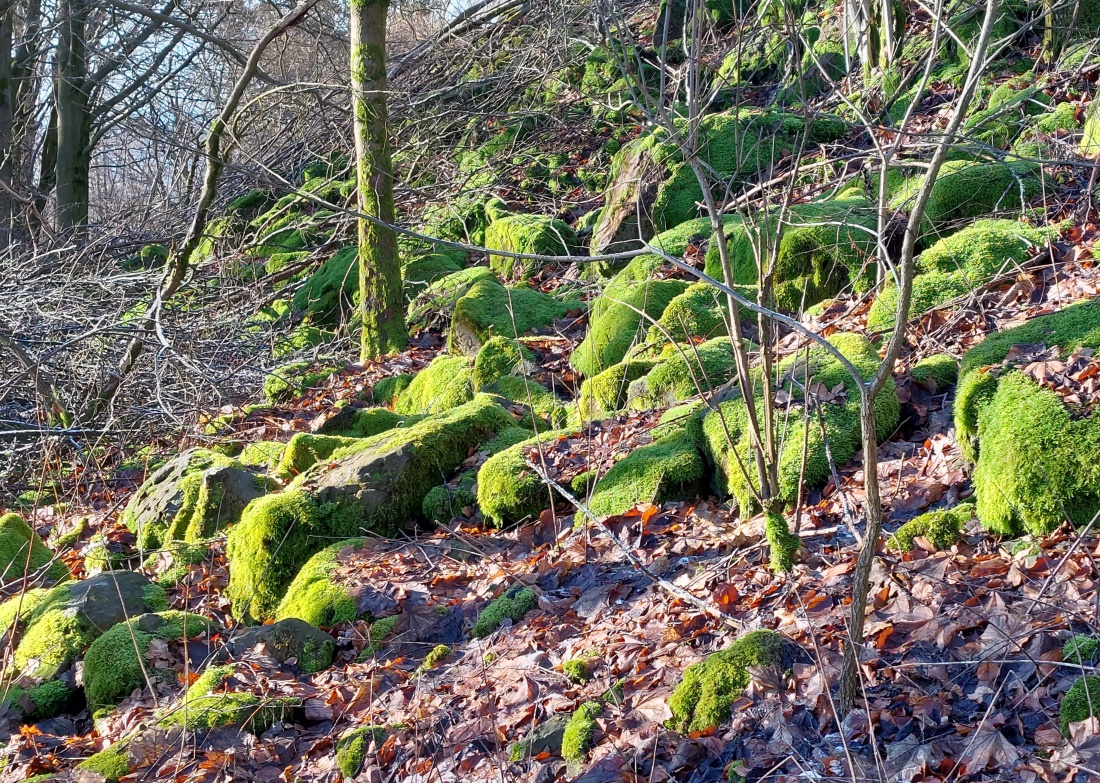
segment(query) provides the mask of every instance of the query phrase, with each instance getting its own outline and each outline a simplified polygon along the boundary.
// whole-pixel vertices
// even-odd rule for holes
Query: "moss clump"
[[[958,297],[969,294],[986,283],[999,272],[1010,272],[1030,259],[1035,249],[1057,235],[1056,228],[1034,228],[1013,220],[991,220],[978,221],[956,233],[938,241],[922,253],[918,260],[910,313],[916,316]],[[877,297],[868,314],[867,324],[870,331],[885,331],[893,328],[897,303],[897,289],[891,285]]]
[[[352,316],[358,291],[358,248],[353,245],[341,248],[318,268],[295,293],[290,302],[294,310],[308,315],[312,323],[320,325],[338,325],[349,320]],[[281,248],[293,250],[297,248]]]
[[[537,605],[536,595],[532,589],[517,585],[510,588],[504,593],[481,610],[471,633],[472,638],[483,638],[491,634],[501,626],[506,618],[516,622],[522,619],[525,614]]]
[[[543,386],[530,378],[511,376],[500,377],[495,383],[483,387],[482,392],[499,396],[526,409],[520,421],[520,427],[543,430],[549,427],[560,427],[565,425],[571,416],[567,406]]]
[[[290,477],[301,474],[317,463],[330,457],[337,449],[355,444],[358,439],[350,437],[304,433],[296,433],[286,445],[281,458],[275,470],[276,475]]]
[[[711,392],[736,376],[736,361],[731,339],[727,337],[719,337],[699,345],[667,346],[664,352],[667,356],[657,363],[642,381],[632,385],[629,391],[630,407],[634,409],[644,409],[677,403],[695,395]]]
[[[210,631],[210,623],[200,616],[177,611],[169,611],[157,614],[145,614],[114,626],[92,643],[85,656],[83,674],[85,694],[92,712],[116,705],[134,690],[145,685],[147,676],[161,677],[170,682],[175,680],[176,673],[172,670],[162,671],[153,669],[146,655],[152,640],[170,641],[194,637]]]
[[[958,372],[958,363],[954,357],[946,353],[941,353],[926,357],[918,361],[912,368],[910,373],[912,378],[921,383],[927,383],[934,380],[937,390],[945,390],[956,383]]]
[[[758,285],[759,267],[758,259],[767,264],[776,236],[780,236],[776,257],[773,294],[775,305],[781,309],[799,311],[826,298],[834,296],[850,286],[858,293],[867,290],[873,282],[873,259],[877,218],[873,205],[863,197],[817,202],[792,206],[784,213],[781,227],[779,212],[772,212],[751,225],[739,220],[730,223],[726,232],[734,283],[746,286]],[[712,241],[706,252],[705,267],[707,275],[723,280],[718,243]]]
[[[407,325],[411,333],[434,326],[445,327],[451,319],[456,303],[478,282],[499,283],[493,272],[485,266],[474,266],[446,276],[437,280],[425,288],[409,304],[406,315]]]
[[[517,338],[537,328],[548,326],[556,319],[564,317],[569,311],[583,309],[583,304],[578,301],[560,301],[549,295],[522,284],[510,287],[503,286],[494,278],[485,278],[472,285],[455,304],[448,340],[448,349],[474,356],[489,339],[495,336]]]
[[[1062,661],[1083,665],[1095,663],[1097,657],[1097,653],[1100,643],[1096,638],[1082,635],[1075,635],[1068,640],[1062,648]]]
[[[703,459],[691,438],[682,433],[677,433],[647,446],[640,447],[618,462],[596,483],[588,504],[591,511],[599,516],[622,514],[640,502],[658,502],[673,498],[693,496],[705,474]]]
[[[445,484],[434,488],[425,495],[422,505],[422,513],[425,519],[437,523],[447,523],[459,515],[464,507],[473,506],[477,499],[476,494],[470,488],[473,483],[471,479],[465,486],[450,487]],[[467,476],[474,477],[474,472]]]
[[[449,645],[441,644],[434,647],[424,659],[418,668],[418,671],[428,671],[433,669],[449,655],[452,651]]]
[[[364,543],[364,539],[350,539],[332,544],[311,557],[296,575],[275,611],[275,620],[282,620],[293,616],[319,628],[330,628],[343,622],[350,622],[360,616],[359,610],[348,588],[337,581],[333,575],[340,563],[339,553],[346,549],[360,549]]]
[[[974,510],[973,504],[962,504],[952,509],[929,512],[919,516],[901,526],[888,540],[887,544],[890,549],[901,552],[909,552],[915,547],[914,541],[918,537],[924,537],[938,549],[948,549],[958,541],[967,522],[972,518]]]
[[[1078,525],[1086,524],[1100,508],[1100,467],[1094,457],[1100,447],[1100,418],[1094,414],[1078,417],[1064,405],[1060,396],[1013,369],[991,372],[988,367],[1003,362],[1014,345],[1041,344],[1056,346],[1065,355],[1080,347],[1100,348],[1100,302],[1088,301],[991,336],[964,355],[955,405],[955,428],[964,456],[976,463],[973,477],[977,500],[977,515],[985,528],[1005,536],[1025,532],[1044,536],[1067,520]]]
[[[355,777],[362,769],[368,750],[372,744],[377,748],[385,741],[387,733],[386,726],[362,726],[344,735],[337,741],[336,750],[336,759],[338,768],[345,778],[350,779]]]
[[[33,579],[43,577],[54,582],[64,581],[70,578],[69,570],[63,561],[55,558],[54,554],[42,541],[38,535],[18,513],[0,514],[0,582],[12,583],[29,577]]]
[[[790,573],[797,559],[798,553],[801,547],[801,540],[799,536],[790,532],[788,524],[783,515],[775,513],[769,513],[766,518],[765,531],[769,547],[770,568],[775,573]]]
[[[493,220],[486,230],[485,247],[491,251],[496,250],[522,254],[550,256],[564,256],[572,254],[577,244],[577,237],[571,228],[562,221],[538,215],[520,214],[511,214]],[[490,253],[489,260],[490,267],[505,279],[516,279],[529,278],[546,263],[525,259],[518,259]]]
[[[379,404],[389,406],[393,404],[401,393],[410,385],[415,378],[415,374],[400,374],[381,379],[374,386],[371,394],[374,401]]]
[[[637,359],[616,364],[587,379],[582,383],[579,398],[579,409],[583,420],[588,421],[601,419],[621,409],[627,403],[627,393],[631,383],[647,374],[654,366],[653,360]]]
[[[398,413],[410,414],[433,413],[450,410],[471,400],[474,396],[473,379],[473,362],[465,356],[438,356],[429,366],[418,372],[412,382],[398,395],[393,408]]]
[[[566,725],[562,741],[562,757],[568,762],[575,764],[583,762],[594,743],[597,718],[601,712],[603,707],[602,703],[595,701],[583,703],[574,713]]]
[[[672,713],[671,727],[682,733],[703,731],[719,725],[729,719],[731,707],[750,682],[749,667],[762,667],[784,664],[786,655],[786,642],[775,631],[757,630],[744,635],[725,650],[715,653],[685,670],[681,681],[669,699],[668,705]]]
[[[463,267],[461,262],[453,255],[449,253],[433,252],[417,255],[402,266],[403,280],[407,290],[422,288],[450,274],[461,271]]]
[[[182,699],[178,709],[166,717],[162,724],[175,724],[192,731],[200,731],[239,724],[255,736],[261,734],[277,721],[284,719],[299,703],[297,699],[284,697],[276,698],[263,698],[247,692],[234,692],[230,690],[236,667],[232,665],[220,665],[211,667],[189,687]]]
[[[294,574],[327,540],[347,538],[371,530],[389,534],[418,515],[424,495],[442,478],[454,472],[471,450],[514,423],[513,417],[483,394],[467,404],[423,420],[414,425],[385,432],[334,452],[329,460],[300,476],[288,491],[256,500],[245,509],[239,524],[231,528],[226,546],[231,578],[227,589],[236,617],[259,620],[271,616]],[[299,487],[308,486],[315,497]]]
[[[728,334],[728,313],[725,300],[713,286],[699,282],[691,285],[682,293],[671,300],[656,323],[648,328],[646,342],[658,345],[666,343],[670,337],[675,342],[706,340]]]
[[[562,665],[562,670],[566,677],[574,684],[582,685],[591,679],[590,666],[595,654],[591,652],[575,658],[564,661]]]
[[[1042,187],[1041,170],[1037,165],[1025,162],[993,163],[975,163],[968,161],[949,161],[943,165],[934,185],[922,221],[922,235],[933,238],[950,233],[963,221],[988,215],[995,212],[1018,213],[1026,207],[1028,200],[1039,193]],[[890,200],[891,209],[909,209],[922,185],[923,178],[917,177],[906,182]]]
[[[790,397],[794,408],[788,412],[784,406],[775,411],[775,439],[780,444],[778,472],[780,501],[789,505],[797,499],[804,441],[808,448],[804,478],[807,489],[823,485],[830,476],[829,458],[816,411],[808,423],[805,413],[796,407],[803,404],[802,386],[818,383],[831,390],[839,386],[843,394],[826,403],[818,403],[831,456],[839,466],[851,458],[861,446],[858,384],[841,364],[818,346],[809,352],[809,380],[805,378],[805,353],[789,357],[780,363],[775,375],[783,380],[779,385]],[[721,418],[717,412],[708,413],[703,422],[703,435],[710,460],[718,468],[715,479],[719,491],[735,496],[743,516],[757,509],[756,492],[758,480],[754,466],[747,408],[742,397],[721,404]],[[878,355],[865,337],[849,333],[838,333],[827,338],[865,378],[870,377],[878,366]],[[875,419],[878,436],[886,437],[896,425],[900,411],[892,379],[888,380],[875,401]],[[759,397],[759,376],[754,372],[758,420],[763,421],[764,409]],[[730,450],[731,439],[736,456]]]
[[[482,512],[491,523],[498,525],[518,522],[529,517],[537,517],[540,512],[552,504],[551,495],[539,477],[526,464],[526,451],[541,443],[548,447],[558,438],[572,434],[569,430],[551,432],[543,432],[535,437],[505,449],[491,457],[480,468],[477,478],[477,499]]]
[[[516,341],[499,336],[489,339],[479,350],[475,359],[473,374],[473,386],[480,390],[483,386],[493,383],[505,376],[521,373],[529,361],[529,354]]]
[[[1070,725],[1087,719],[1100,713],[1100,677],[1090,675],[1078,678],[1064,695],[1060,708],[1061,729],[1064,735],[1068,736]]]
[[[363,439],[385,432],[404,424],[411,424],[419,421],[421,417],[413,415],[400,415],[386,408],[378,407],[360,408],[348,405],[342,408],[316,431],[320,434],[341,436],[347,438]]]
[[[287,447],[286,443],[274,441],[258,441],[247,444],[236,458],[243,466],[260,467],[270,470],[279,463]]]
[[[105,749],[96,753],[78,764],[78,769],[89,771],[103,776],[107,783],[117,783],[119,779],[130,773],[129,754],[126,742],[117,742]]]
[[[269,403],[274,404],[298,398],[308,389],[318,387],[336,372],[337,368],[330,366],[315,366],[308,361],[291,362],[275,369],[265,376],[263,387],[263,395]]]
[[[570,364],[579,372],[588,377],[593,377],[603,370],[622,361],[633,344],[644,337],[649,323],[641,314],[659,319],[671,301],[687,289],[687,283],[679,280],[651,280],[654,271],[660,266],[660,260],[652,256],[639,256],[633,260],[611,280],[591,307],[588,334],[569,358]]]
[[[506,428],[483,446],[483,450],[492,456],[510,447],[530,439],[535,435],[534,431],[524,427],[518,426],[514,426]]]

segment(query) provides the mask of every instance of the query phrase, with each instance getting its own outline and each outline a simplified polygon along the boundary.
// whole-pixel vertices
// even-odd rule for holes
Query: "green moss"
[[[952,355],[945,353],[941,353],[926,357],[918,361],[911,369],[911,377],[918,382],[925,383],[931,380],[935,382],[936,389],[940,391],[945,390],[955,384],[958,374],[958,363]]]
[[[24,520],[18,513],[0,514],[0,582],[11,583],[30,577],[42,576],[54,582],[64,581],[70,578],[67,566],[44,544],[39,536]]]
[[[505,449],[491,457],[480,468],[477,478],[477,490],[478,504],[487,520],[496,525],[518,522],[529,517],[535,517],[552,503],[550,493],[541,480],[526,464],[526,451],[540,442],[550,448],[557,438],[571,434],[568,430],[553,432],[543,432],[535,437]]]
[[[798,535],[791,533],[787,522],[783,515],[769,512],[766,519],[765,528],[766,538],[769,545],[770,567],[774,573],[791,573],[801,545],[801,540]]]
[[[78,764],[78,769],[89,771],[101,775],[105,778],[106,783],[117,783],[120,778],[128,775],[130,770],[129,753],[125,742],[118,742],[105,749],[96,753]]]
[[[627,393],[631,383],[647,374],[654,367],[654,361],[641,359],[618,363],[585,380],[580,387],[579,407],[583,420],[588,421],[601,419],[623,408],[627,401]]]
[[[476,494],[468,489],[461,487],[453,488],[444,485],[431,489],[425,496],[422,505],[422,515],[430,521],[438,523],[448,523],[455,517],[460,515],[462,508],[475,505],[477,499]]]
[[[266,374],[263,385],[263,396],[272,404],[291,400],[301,396],[307,389],[317,387],[330,377],[336,371],[335,367],[316,367],[307,361],[298,361],[281,366]]]
[[[1044,133],[1053,134],[1059,131],[1071,131],[1080,127],[1077,121],[1075,108],[1072,104],[1061,102],[1056,105],[1053,111],[1044,114],[1036,119],[1036,127]]]
[[[418,668],[419,672],[429,671],[436,668],[441,662],[451,654],[452,650],[448,645],[442,644],[434,646],[426,656]]]
[[[448,349],[474,356],[483,344],[496,335],[515,339],[537,328],[548,326],[557,318],[564,317],[570,310],[583,309],[583,304],[577,301],[560,301],[549,295],[525,285],[505,287],[494,278],[484,278],[471,286],[455,305],[448,340]]]
[[[1079,722],[1100,713],[1100,677],[1089,675],[1077,679],[1063,697],[1060,709],[1061,728],[1064,735],[1068,736],[1070,724]]]
[[[497,336],[487,341],[478,352],[474,364],[473,384],[477,390],[505,376],[521,373],[530,358],[530,354],[513,340]]]
[[[703,431],[708,455],[717,468],[716,483],[719,490],[735,497],[743,515],[757,508],[755,493],[758,482],[754,462],[746,407],[742,398],[737,398],[721,404],[721,417],[714,411],[703,419]],[[804,441],[808,448],[804,478],[807,489],[823,485],[831,475],[821,427],[815,414],[808,426],[804,413],[796,408],[787,413],[782,405],[775,411],[775,439],[780,444],[778,472],[780,501],[789,505],[797,499]],[[859,416],[859,390],[857,383],[841,365],[818,346],[810,350],[810,384],[816,382],[831,390],[840,386],[845,396],[820,405],[830,452],[837,465],[845,463],[862,446]],[[838,333],[827,338],[865,378],[870,377],[878,366],[879,357],[865,337],[848,333]],[[892,380],[888,380],[875,401],[875,420],[878,437],[886,438],[896,425],[900,410]],[[784,381],[779,386],[789,394],[794,405],[801,405],[803,394],[792,378],[804,376],[805,355],[801,353],[783,360],[776,375]],[[757,418],[762,422],[765,411],[759,399],[759,380],[757,376]],[[737,455],[731,452],[727,431]]]
[[[438,356],[429,366],[418,372],[408,387],[397,396],[394,406],[395,412],[409,414],[432,413],[450,410],[469,401],[474,397],[473,378],[473,362],[465,356]]]
[[[317,463],[330,457],[337,449],[357,443],[357,438],[331,435],[322,435],[306,433],[296,433],[287,444],[279,463],[275,471],[276,475],[289,477],[301,474]]]
[[[352,244],[340,249],[319,267],[294,294],[290,302],[294,310],[308,314],[313,323],[336,325],[349,320],[352,315],[358,291],[358,248]]]
[[[424,287],[450,274],[461,271],[463,267],[453,254],[437,252],[419,254],[402,265],[402,274],[404,283],[407,289],[411,287],[417,289]]]
[[[418,515],[423,497],[442,477],[453,473],[470,451],[515,421],[488,397],[479,396],[467,404],[408,426],[385,432],[332,453],[331,460],[336,466],[359,455],[371,459],[392,457],[399,466],[395,475],[384,477],[384,490],[372,487],[367,503],[358,501],[353,476],[344,495],[340,486],[330,486],[332,500],[320,504],[298,486],[314,486],[325,481],[327,462],[302,475],[288,491],[256,500],[243,511],[241,522],[231,529],[226,546],[231,578],[226,593],[231,599],[236,617],[262,619],[270,616],[297,570],[330,539],[352,537],[366,530],[389,534]]]
[[[524,406],[526,410],[520,422],[521,427],[533,429],[544,429],[548,427],[563,427],[569,419],[569,409],[547,389],[532,379],[514,376],[505,376],[482,389],[486,393],[500,396],[518,405]]]
[[[618,462],[596,483],[588,504],[591,511],[600,516],[622,514],[639,503],[694,496],[705,473],[704,462],[691,438],[680,432],[647,446],[640,447]]]
[[[114,626],[92,643],[85,656],[83,674],[85,694],[92,712],[118,704],[133,691],[144,686],[148,677],[159,677],[174,683],[176,674],[173,670],[159,671],[154,669],[147,655],[152,640],[170,641],[194,637],[210,631],[210,623],[200,616],[177,611],[169,611],[158,614],[145,614]]]
[[[265,209],[274,204],[277,199],[276,193],[268,189],[255,189],[230,201],[225,210],[231,213],[238,213],[253,212]]]
[[[385,726],[362,726],[344,735],[336,743],[336,759],[338,768],[345,778],[350,779],[355,777],[361,770],[371,743],[380,748],[386,738],[387,732]]]
[[[492,271],[485,266],[473,266],[443,277],[430,284],[409,303],[406,315],[406,319],[410,334],[434,326],[446,326],[449,322],[457,302],[478,282],[500,283]]]
[[[994,212],[1019,213],[1025,208],[1029,199],[1042,190],[1041,170],[1034,164],[1023,162],[999,163],[975,163],[967,161],[949,161],[943,165],[934,185],[923,218],[921,230],[924,236],[934,238],[951,233],[963,221],[988,215]],[[916,177],[907,181],[890,200],[891,209],[910,209],[924,179]]]
[[[928,540],[938,549],[948,549],[958,541],[967,522],[972,518],[974,511],[974,504],[962,504],[952,509],[929,512],[921,515],[901,526],[887,541],[888,548],[901,552],[910,552],[914,547],[914,541],[918,536]]]
[[[680,682],[669,699],[668,705],[672,713],[671,727],[682,733],[701,731],[720,725],[730,718],[730,708],[750,682],[749,667],[763,667],[777,665],[784,663],[786,642],[774,631],[758,630],[747,633],[735,641],[729,648],[713,654],[686,669]]]
[[[1096,638],[1082,635],[1074,635],[1064,645],[1062,651],[1062,661],[1083,665],[1091,664],[1095,662],[1100,644]]]
[[[280,461],[287,447],[286,443],[274,441],[256,441],[245,446],[236,459],[243,465],[263,468],[269,470],[275,467]]]
[[[530,439],[535,435],[534,431],[524,427],[516,426],[506,428],[483,446],[483,451],[487,451],[490,457],[510,447]]]
[[[562,743],[562,757],[567,761],[575,764],[583,761],[594,743],[596,725],[596,719],[602,711],[603,705],[599,702],[591,701],[585,703],[575,711],[566,725]]]
[[[658,362],[640,383],[630,388],[630,407],[636,409],[659,407],[679,402],[698,394],[711,392],[733,378],[736,373],[736,361],[730,337],[719,337],[696,346],[669,346],[666,350],[667,357]]]
[[[415,377],[415,374],[401,374],[380,379],[373,388],[372,395],[375,402],[382,405],[392,405],[400,394],[410,385]]]
[[[537,605],[536,595],[532,589],[517,585],[510,588],[504,593],[481,610],[471,633],[472,638],[483,638],[491,634],[501,626],[505,619],[509,619],[517,623],[525,614]]]
[[[492,220],[486,231],[485,246],[489,251],[497,250],[523,254],[551,256],[571,255],[577,245],[577,237],[571,228],[560,220],[538,215],[520,214],[512,214]],[[489,260],[490,267],[505,279],[518,279],[529,278],[546,263],[523,259],[517,259],[490,253]]]
[[[688,287],[684,292],[673,298],[655,324],[649,327],[646,342],[661,345],[668,341],[666,334],[675,342],[706,340],[728,334],[727,322],[728,316],[725,300],[715,288],[705,283],[695,283]]]
[[[582,685],[591,679],[591,675],[589,670],[591,662],[595,654],[593,651],[575,658],[563,661],[562,670],[566,677],[574,684]]]
[[[262,698],[250,693],[219,690],[235,673],[235,665],[223,665],[211,667],[188,688],[177,710],[168,716],[163,722],[175,724],[192,731],[202,731],[241,723],[246,730],[255,735],[261,734],[277,721],[284,719],[299,703],[297,699],[284,697]]]

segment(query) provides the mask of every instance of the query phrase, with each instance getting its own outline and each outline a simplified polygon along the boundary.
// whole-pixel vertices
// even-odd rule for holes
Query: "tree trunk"
[[[88,125],[87,54],[86,32],[88,9],[87,0],[64,0],[61,4],[62,16],[58,47],[58,70],[55,97],[57,136],[55,187],[57,204],[57,225],[60,230],[73,229],[78,231],[87,224],[88,216],[90,153],[90,129]]]
[[[358,205],[360,213],[376,218],[387,226],[364,218],[359,219],[359,280],[361,327],[361,359],[368,360],[402,350],[407,340],[400,264],[398,258],[396,234],[389,226],[394,223],[393,180],[387,114],[387,82],[385,62],[387,0],[351,0],[350,44],[351,56],[351,87],[357,167]]]
[[[0,249],[8,246],[16,212],[16,203],[12,196],[11,189],[14,184],[14,173],[17,148],[14,130],[14,109],[15,93],[12,57],[15,7],[13,0],[0,0]]]

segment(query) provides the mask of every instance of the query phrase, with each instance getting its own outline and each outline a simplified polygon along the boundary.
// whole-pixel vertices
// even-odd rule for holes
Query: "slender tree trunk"
[[[90,129],[88,125],[87,60],[86,28],[89,9],[86,0],[64,0],[60,6],[62,17],[60,27],[55,103],[57,136],[55,187],[57,204],[57,224],[59,229],[80,229],[86,225],[88,218],[90,153]]]
[[[351,46],[351,86],[357,165],[358,202],[360,212],[375,218],[387,225],[361,218],[359,222],[359,279],[361,327],[361,359],[368,360],[402,350],[406,343],[401,272],[397,249],[396,233],[389,226],[394,223],[393,180],[387,115],[386,38],[388,0],[351,0],[350,42]]]
[[[15,94],[12,57],[15,5],[13,0],[0,0],[0,250],[9,244],[16,211],[16,204],[11,192],[14,182],[15,161],[17,148],[14,130],[15,112],[14,108]]]

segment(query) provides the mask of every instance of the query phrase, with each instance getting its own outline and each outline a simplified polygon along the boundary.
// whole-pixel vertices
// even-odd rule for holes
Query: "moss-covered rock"
[[[628,406],[635,409],[644,409],[672,405],[695,395],[713,392],[736,375],[736,362],[731,339],[727,337],[720,337],[698,345],[671,345],[667,346],[660,361],[642,378],[632,383],[628,391]]]
[[[514,585],[482,609],[471,631],[472,638],[483,638],[491,634],[499,628],[506,619],[517,623],[525,614],[535,608],[537,604],[537,597],[532,589],[521,585]]]
[[[329,539],[351,537],[363,531],[390,533],[418,515],[424,495],[441,480],[446,479],[475,448],[515,422],[509,414],[488,397],[479,396],[464,405],[427,418],[411,426],[392,430],[335,451],[329,459],[301,475],[287,492],[258,499],[245,509],[240,523],[231,529],[226,549],[231,574],[227,591],[237,617],[261,619],[271,615],[295,573]]]
[[[603,708],[603,703],[596,701],[590,701],[581,705],[572,715],[565,727],[562,742],[562,757],[568,762],[575,764],[584,761],[595,740],[596,720]]]
[[[1082,666],[1095,664],[1100,650],[1100,641],[1093,637],[1082,635],[1074,635],[1063,645],[1062,654],[1062,660]]]
[[[464,255],[461,251],[457,254],[449,252],[434,252],[417,254],[402,265],[402,277],[407,291],[417,291],[446,276],[462,270]]]
[[[998,212],[1010,214],[1022,212],[1031,198],[1042,190],[1041,169],[1035,164],[1026,162],[990,163],[978,163],[967,161],[949,161],[943,165],[936,180],[926,207],[921,229],[925,241],[949,234],[958,229],[964,221]],[[910,208],[923,183],[921,176],[907,181],[890,200],[891,208],[905,210]]]
[[[492,456],[510,447],[532,438],[535,434],[533,430],[524,427],[516,426],[512,426],[504,429],[495,437],[482,446],[482,450]]]
[[[332,544],[313,555],[301,568],[287,589],[274,614],[275,619],[298,618],[316,627],[329,627],[357,619],[361,614],[354,596],[346,585],[340,584],[334,576],[340,553],[356,550],[365,546],[365,539],[350,539]]]
[[[352,316],[358,292],[358,248],[353,245],[342,247],[317,269],[295,293],[291,301],[294,310],[308,314],[313,324],[338,325],[348,321]],[[297,248],[280,248],[284,251]]]
[[[901,526],[888,540],[887,544],[890,548],[900,552],[910,552],[914,547],[915,538],[924,537],[938,549],[948,549],[958,541],[967,522],[974,516],[974,505],[967,503],[948,510],[932,511],[919,516]]]
[[[669,699],[669,707],[672,713],[671,726],[682,733],[703,731],[722,724],[730,718],[731,706],[750,683],[749,667],[787,666],[790,656],[789,643],[773,631],[757,630],[746,634],[735,641],[729,648],[713,654],[686,669],[680,682]]]
[[[562,221],[539,215],[521,214],[510,214],[493,220],[486,229],[485,246],[490,251],[498,250],[512,253],[549,256],[564,256],[573,254],[577,244],[577,237],[571,228]],[[543,267],[546,263],[525,259],[519,259],[490,253],[489,260],[490,267],[505,279],[522,279],[529,278]]]
[[[495,382],[504,376],[525,374],[530,365],[530,353],[514,340],[499,336],[489,339],[479,350],[474,362],[473,383],[475,388],[479,390],[484,386]]]
[[[958,376],[958,362],[952,355],[945,353],[940,353],[923,358],[913,365],[910,372],[912,379],[925,384],[934,381],[936,389],[942,391],[955,384]]]
[[[386,408],[378,407],[359,408],[353,405],[348,405],[343,407],[316,430],[318,434],[340,436],[350,438],[367,438],[403,425],[408,425],[420,420],[419,416],[399,414]]]
[[[638,503],[647,502],[654,503],[674,498],[691,497],[698,491],[705,474],[703,459],[691,438],[683,433],[677,433],[636,449],[616,464],[596,482],[588,504],[591,511],[599,516],[623,514]]]
[[[387,736],[386,726],[370,726],[358,727],[339,738],[336,745],[336,755],[337,767],[347,780],[353,778],[361,771],[371,745],[379,749]]]
[[[301,474],[317,463],[328,458],[338,449],[355,444],[358,439],[351,437],[303,433],[296,433],[287,444],[274,472],[278,476],[291,477]]]
[[[302,672],[315,673],[328,668],[333,662],[335,651],[335,641],[331,636],[315,627],[303,619],[295,617],[286,617],[269,624],[242,630],[234,634],[216,656],[215,660],[239,659],[258,648],[267,656],[282,664],[293,662]]]
[[[398,397],[414,380],[416,374],[409,373],[386,377],[379,380],[372,389],[371,396],[376,403],[385,406],[392,406]]]
[[[169,611],[154,614],[144,614],[116,625],[90,644],[84,659],[83,678],[85,691],[90,709],[93,713],[104,708],[115,706],[134,690],[145,686],[147,677],[159,677],[169,682],[175,682],[176,672],[172,670],[157,670],[146,656],[152,640],[169,641],[192,638],[211,631],[212,626],[209,621],[197,615],[176,611]]]
[[[626,404],[628,391],[631,383],[647,374],[653,367],[654,361],[646,359],[637,359],[618,363],[585,380],[581,386],[578,407],[583,421],[592,421],[604,418],[623,408]]]
[[[725,298],[711,285],[701,282],[690,285],[684,292],[673,298],[655,324],[649,326],[645,342],[661,346],[670,339],[674,342],[705,341],[728,334],[728,312]]]
[[[206,449],[191,449],[180,453],[154,472],[130,499],[120,518],[122,522],[136,537],[140,550],[154,549],[173,541],[197,542],[209,537],[219,530],[237,521],[246,504],[268,492],[269,483],[267,479],[249,470],[240,462]]]
[[[702,192],[692,168],[682,162],[681,145],[660,129],[653,129],[622,148],[613,158],[610,178],[611,184],[605,195],[605,204],[591,243],[594,254],[625,248],[638,238],[647,239],[657,233],[697,217]],[[699,155],[703,163],[720,178],[739,182],[798,149],[803,135],[810,143],[835,140],[846,133],[844,122],[823,116],[807,125],[801,116],[777,111],[743,108],[704,117],[699,128]],[[677,124],[680,131],[687,131],[685,122]],[[637,223],[639,214],[645,216],[641,225]]]
[[[1063,697],[1060,707],[1060,721],[1063,734],[1068,736],[1070,725],[1087,719],[1100,713],[1100,677],[1092,675],[1086,675],[1076,680]]]
[[[440,278],[426,287],[409,303],[406,314],[406,320],[410,333],[433,327],[446,327],[450,322],[456,304],[476,283],[483,282],[500,283],[491,269],[483,266],[473,266]]]
[[[117,783],[120,778],[130,773],[130,755],[127,749],[127,743],[123,741],[114,744],[96,753],[78,764],[77,768],[103,776],[105,783]]]
[[[531,429],[555,428],[565,426],[570,417],[570,409],[546,388],[529,377],[505,376],[481,389],[485,393],[498,396],[525,409],[519,425]]]
[[[45,580],[52,582],[61,582],[70,579],[68,567],[46,546],[38,535],[20,515],[15,513],[0,514],[0,583],[14,583],[29,579],[32,585]]]
[[[472,285],[455,304],[448,339],[448,349],[474,357],[483,345],[494,336],[517,338],[537,328],[548,326],[556,319],[563,317],[573,310],[583,310],[583,303],[574,300],[560,301],[549,295],[522,284],[510,287],[503,286],[494,278],[485,278]]]
[[[422,505],[422,513],[425,519],[438,523],[447,523],[461,514],[463,508],[475,505],[477,498],[474,488],[476,473],[470,472],[463,476],[457,486],[441,485],[432,489],[425,495]]]
[[[470,401],[474,397],[473,376],[473,361],[465,356],[439,356],[427,367],[418,372],[412,381],[397,397],[394,403],[395,412],[401,414],[411,414],[436,413],[449,410]]]
[[[268,402],[273,404],[299,398],[306,390],[319,386],[336,372],[337,368],[333,366],[316,366],[308,361],[296,361],[277,367],[266,375],[263,384],[263,393]]]
[[[479,470],[477,478],[477,493],[478,503],[484,516],[492,523],[498,525],[518,522],[529,517],[537,517],[540,512],[552,504],[550,492],[537,475],[526,465],[526,451],[539,444],[549,447],[560,437],[572,434],[568,431],[545,432],[501,451],[488,459]]]
[[[743,515],[757,508],[755,497],[758,480],[755,472],[746,406],[743,399],[737,398],[721,404],[721,416],[716,412],[709,413],[703,420],[703,432],[709,457],[717,469],[715,480],[718,490],[735,496]],[[831,474],[824,440],[816,415],[810,420],[808,434],[806,418],[802,410],[785,411],[782,405],[776,412],[775,437],[781,445],[778,468],[779,500],[789,505],[797,498],[804,440],[808,448],[804,477],[806,488],[822,486]],[[818,382],[830,390],[839,388],[843,393],[820,407],[831,455],[838,466],[850,459],[861,446],[858,385],[845,369],[821,347],[810,350],[808,386]],[[848,333],[837,333],[827,339],[868,379],[878,366],[878,354],[864,337]],[[876,431],[883,439],[894,429],[900,412],[893,381],[889,379],[875,400]],[[778,368],[778,376],[784,381],[779,385],[790,397],[794,405],[802,405],[805,356],[800,353],[783,361]],[[764,409],[757,392],[757,416],[762,420]],[[730,451],[730,438],[738,456]]]
[[[992,335],[964,355],[955,405],[955,428],[963,454],[976,463],[973,476],[979,521],[989,530],[1008,536],[1025,532],[1045,536],[1067,520],[1075,524],[1086,524],[1100,508],[1100,468],[1093,456],[1100,450],[1100,418],[1096,414],[1080,416],[1067,408],[1058,394],[1037,384],[1014,367],[992,372],[989,368],[1004,361],[1014,345],[1042,344],[1055,347],[1064,355],[1079,347],[1100,348],[1100,302],[1090,301],[1030,321],[1019,327]]]
[[[261,734],[277,721],[287,718],[299,704],[299,700],[289,697],[262,697],[244,690],[237,690],[239,684],[234,675],[238,664],[210,666],[186,691],[177,708],[162,721],[165,725],[178,725],[190,731],[208,730],[225,726],[241,725],[245,730],[256,735]]]
[[[246,445],[235,459],[243,465],[270,471],[278,465],[287,447],[287,443],[276,441],[256,441]]]

